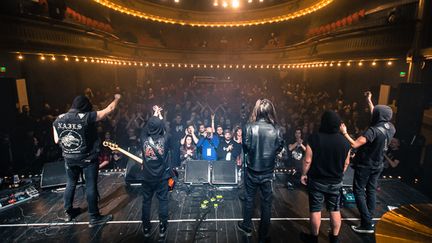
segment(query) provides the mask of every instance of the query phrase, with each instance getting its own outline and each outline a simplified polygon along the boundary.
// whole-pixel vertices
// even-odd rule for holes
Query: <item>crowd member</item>
[[[186,135],[184,139],[184,143],[181,145],[180,150],[180,156],[181,164],[184,165],[185,161],[190,160],[196,160],[197,158],[196,147],[193,141],[193,137],[190,135]]]
[[[216,128],[216,133],[219,138],[219,139],[223,139],[224,137],[224,131],[222,126],[221,125],[217,125]]]
[[[294,140],[288,145],[288,149],[291,155],[291,157],[294,167],[297,171],[301,171],[302,167],[302,163],[306,149],[306,144],[303,139],[302,136],[302,129],[298,128],[295,131],[294,136]]]
[[[184,125],[182,121],[182,116],[178,113],[175,118],[173,124],[172,122],[171,127],[170,134],[171,138],[170,142],[171,142],[170,148],[171,154],[171,164],[174,168],[180,165],[180,141],[183,136],[184,131],[186,130]]]
[[[346,126],[342,123],[340,131],[350,143],[353,148],[358,150],[354,159],[355,172],[354,174],[353,189],[356,202],[361,218],[361,224],[358,226],[350,226],[356,233],[374,233],[374,225],[372,220],[376,204],[376,191],[379,177],[383,169],[384,154],[387,149],[389,143],[393,137],[396,131],[394,127],[390,122],[392,115],[392,111],[389,106],[381,105],[374,106],[371,99],[372,95],[370,92],[366,92],[367,101],[369,105],[372,116],[369,128],[359,137],[355,140],[348,134]]]
[[[272,184],[273,172],[275,165],[276,154],[282,150],[284,142],[280,129],[278,126],[275,107],[271,101],[267,99],[258,99],[251,114],[250,121],[244,128],[243,147],[244,152],[247,154],[248,160],[246,161],[247,167],[245,173],[245,188],[246,194],[243,211],[243,221],[238,223],[238,229],[242,231],[248,236],[252,236],[252,219],[254,208],[255,195],[258,189],[261,191],[261,218],[259,230],[259,241],[264,242],[268,239],[268,235],[270,224],[272,201]]]
[[[232,134],[230,130],[226,129],[224,132],[224,136],[219,143],[219,144],[217,148],[217,159],[219,160],[232,161],[236,162],[236,160],[240,154],[239,146],[236,146],[236,144],[232,139]]]
[[[192,142],[195,144],[197,144],[199,140],[195,133],[195,129],[193,125],[189,125],[185,131],[185,136],[180,140],[180,144],[183,145],[184,145],[186,137],[191,136],[192,138]]]
[[[318,238],[321,221],[321,207],[325,200],[327,210],[330,212],[331,230],[329,234],[330,242],[339,242],[339,233],[341,225],[340,202],[340,192],[342,185],[343,174],[346,170],[350,162],[349,152],[350,150],[350,145],[346,140],[339,132],[341,121],[340,117],[333,111],[326,111],[322,116],[319,132],[312,135],[309,139],[303,164],[301,180],[302,184],[306,185],[308,189],[311,232],[310,242],[318,242]]]
[[[66,113],[59,116],[53,123],[54,142],[59,144],[62,150],[66,168],[67,182],[64,197],[64,206],[66,217],[66,221],[71,221],[80,213],[80,209],[73,207],[74,196],[76,187],[80,174],[84,172],[86,185],[86,195],[88,206],[88,210],[90,218],[89,227],[93,227],[97,225],[104,224],[113,219],[112,215],[106,215],[104,216],[99,213],[98,202],[98,192],[97,187],[98,171],[99,167],[97,161],[98,151],[100,143],[96,133],[95,123],[105,118],[116,108],[121,96],[117,93],[114,100],[105,109],[95,112],[88,98],[84,96],[78,96],[74,99],[70,110]]]
[[[217,160],[217,153],[216,151],[220,141],[219,137],[215,133],[214,124],[214,120],[215,116],[211,114],[211,127],[207,127],[203,135],[199,140],[197,144],[197,147],[200,152],[201,158],[203,160],[213,161]]]
[[[163,121],[162,108],[155,106],[153,108],[154,114],[147,123],[145,128],[142,133],[141,138],[143,158],[143,162],[142,171],[143,175],[142,190],[143,197],[142,212],[143,232],[145,237],[151,237],[150,211],[153,196],[155,193],[159,201],[159,237],[165,237],[168,225],[168,180],[171,176],[168,159],[169,139],[169,135],[165,131],[165,125]]]
[[[403,173],[403,165],[401,165],[401,156],[400,143],[399,139],[395,138],[393,138],[390,142],[387,152],[384,155],[384,169],[382,175],[387,176],[401,176]]]

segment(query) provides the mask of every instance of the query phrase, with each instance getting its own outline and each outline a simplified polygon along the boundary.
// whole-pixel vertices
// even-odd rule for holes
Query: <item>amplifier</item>
[[[231,161],[214,161],[213,164],[212,168],[212,172],[211,183],[216,185],[221,184],[226,185],[237,184],[238,182],[237,170],[237,166],[235,162]]]
[[[41,180],[40,184],[41,183],[40,187],[43,188],[55,187],[60,186],[65,186],[67,182],[67,179],[65,165],[65,161],[63,160],[59,160],[54,162],[46,163],[43,166]],[[82,179],[80,175],[78,183],[82,183]]]
[[[210,183],[210,169],[209,162],[204,160],[187,160],[185,166],[185,176],[184,183],[191,184],[203,184]]]

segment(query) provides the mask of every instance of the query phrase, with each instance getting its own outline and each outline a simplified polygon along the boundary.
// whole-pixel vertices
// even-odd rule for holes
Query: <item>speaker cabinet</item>
[[[209,162],[204,160],[190,160],[186,162],[185,167],[185,178],[184,182],[188,184],[205,184],[210,182],[210,169]]]
[[[424,85],[420,83],[400,83],[400,89],[399,96],[397,104],[396,127],[397,131],[397,137],[401,139],[403,143],[407,144],[411,141],[414,136],[418,134],[421,128],[423,117],[424,110],[425,106],[425,96]]]
[[[130,184],[141,183],[144,179],[144,177],[141,168],[141,164],[137,163],[137,162],[131,159],[128,159],[126,166],[126,170],[125,179],[126,184]]]
[[[64,160],[60,160],[53,162],[45,163],[43,166],[41,180],[41,188],[45,188],[61,186],[65,186],[67,182],[67,178]],[[82,178],[80,175],[78,182],[79,183],[83,183]]]
[[[238,183],[237,170],[237,166],[235,162],[231,161],[214,161],[213,163],[212,170],[212,174],[211,183],[217,185],[231,185],[236,184]]]

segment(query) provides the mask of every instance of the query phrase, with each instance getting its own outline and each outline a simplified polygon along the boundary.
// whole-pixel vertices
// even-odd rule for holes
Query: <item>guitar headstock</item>
[[[116,150],[120,147],[115,143],[110,141],[103,141],[103,146],[110,148],[112,150]]]

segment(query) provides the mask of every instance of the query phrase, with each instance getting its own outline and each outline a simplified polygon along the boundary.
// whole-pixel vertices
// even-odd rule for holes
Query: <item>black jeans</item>
[[[85,176],[86,192],[86,197],[88,205],[88,211],[91,219],[99,216],[98,199],[97,178],[98,180],[98,163],[95,161],[90,162],[74,163],[68,163],[66,160],[65,165],[67,177],[67,183],[64,195],[64,208],[68,213],[73,208],[73,204],[76,187],[78,180],[83,171]]]
[[[353,185],[353,190],[356,202],[361,218],[361,226],[366,227],[372,227],[372,218],[375,210],[376,204],[376,190],[378,182],[378,179],[382,171],[382,167],[380,168],[374,168],[356,167],[355,169]]]
[[[142,203],[142,215],[143,227],[150,227],[150,214],[152,199],[155,192],[159,202],[159,219],[162,224],[167,224],[168,218],[168,193],[169,189],[167,180],[161,180],[163,181],[149,182],[143,182],[142,185],[143,202]]]
[[[271,215],[272,197],[272,183],[273,173],[262,174],[258,174],[246,168],[245,173],[245,187],[246,195],[244,205],[244,213],[243,211],[244,218],[243,225],[249,228],[252,228],[252,218],[254,210],[254,205],[255,195],[258,189],[260,190],[261,194],[261,218],[259,232],[259,236],[263,238],[267,237],[268,232],[270,224]]]

